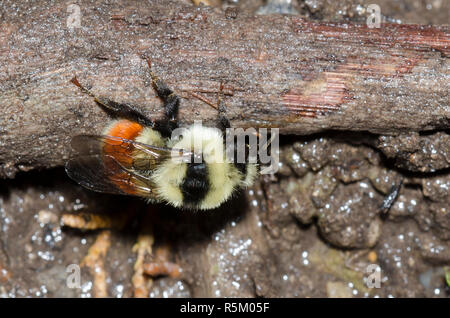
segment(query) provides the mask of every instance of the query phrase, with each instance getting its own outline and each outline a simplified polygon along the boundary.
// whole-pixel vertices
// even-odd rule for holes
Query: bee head
[[[180,149],[191,152],[192,154],[189,159],[190,162],[197,163],[205,162],[209,164],[214,163],[225,163],[225,150],[222,133],[219,129],[212,127],[206,127],[196,124],[186,128],[180,128],[173,132],[177,135],[172,135],[169,145],[171,148]]]

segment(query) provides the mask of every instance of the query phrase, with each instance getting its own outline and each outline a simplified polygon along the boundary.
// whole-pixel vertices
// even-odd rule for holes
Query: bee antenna
[[[217,107],[220,113],[225,113],[226,109],[226,107],[224,103],[223,102],[223,95],[224,85],[221,81],[220,83],[219,90],[217,94]]]
[[[270,140],[263,145],[262,148],[264,151],[267,150],[267,149],[271,144],[275,138],[275,137],[274,133],[273,136],[272,134]]]
[[[191,96],[192,96],[198,99],[208,105],[217,110],[219,108],[215,104],[205,97],[194,92],[189,92]]]

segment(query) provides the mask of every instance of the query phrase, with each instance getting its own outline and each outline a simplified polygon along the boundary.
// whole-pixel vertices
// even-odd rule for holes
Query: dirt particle
[[[332,281],[326,283],[327,296],[330,298],[351,298],[353,297],[352,290],[348,285],[342,282],[330,282]]]

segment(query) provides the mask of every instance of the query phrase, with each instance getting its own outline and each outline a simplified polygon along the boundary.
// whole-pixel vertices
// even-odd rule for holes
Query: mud
[[[68,265],[80,265],[99,232],[83,232],[60,226],[59,220],[62,213],[95,212],[115,215],[138,212],[132,221],[124,229],[112,231],[109,248],[105,260],[107,295],[111,297],[129,297],[133,295],[132,275],[136,256],[132,249],[139,232],[139,219],[148,212],[154,214],[155,246],[170,245],[170,256],[183,270],[181,278],[157,277],[149,291],[148,297],[221,297],[225,296],[248,297],[448,297],[450,292],[445,280],[445,267],[450,265],[450,192],[448,171],[437,174],[420,174],[397,169],[378,151],[365,143],[356,144],[353,135],[350,142],[328,135],[306,137],[282,136],[280,172],[271,177],[261,177],[256,185],[216,211],[196,213],[176,210],[163,205],[149,206],[137,199],[97,194],[80,188],[69,180],[62,169],[24,173],[13,181],[2,181],[0,204],[1,244],[0,263],[1,269],[0,292],[3,297],[93,297],[94,280],[88,269],[81,266],[80,288],[68,288]],[[400,179],[404,180],[397,199],[386,214],[380,213],[380,206],[392,186]],[[381,288],[368,288],[367,283],[376,273]]]
[[[419,135],[419,133],[414,133],[402,134],[398,136],[382,136],[378,138],[377,146],[388,158],[392,158],[397,167],[412,171],[425,172],[433,172],[450,168],[450,135],[445,132],[438,132],[436,133]]]

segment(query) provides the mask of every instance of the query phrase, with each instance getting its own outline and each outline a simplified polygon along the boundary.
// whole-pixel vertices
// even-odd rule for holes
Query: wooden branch
[[[449,90],[450,86],[449,56],[450,30],[448,26],[441,27],[387,24],[373,30],[364,25],[310,22],[294,16],[229,16],[217,9],[184,6],[177,2],[157,1],[128,1],[122,4],[92,3],[79,5],[81,26],[77,27],[77,10],[63,2],[50,5],[43,1],[13,6],[3,1],[0,8],[0,177],[11,176],[18,170],[62,165],[68,156],[70,136],[80,133],[99,133],[109,117],[88,98],[69,82],[75,73],[84,85],[90,85],[95,93],[120,101],[139,105],[145,114],[152,117],[161,115],[161,104],[150,87],[144,56],[152,57],[153,69],[182,97],[180,116],[184,123],[200,120],[211,125],[217,114],[214,109],[192,95],[198,94],[215,102],[220,83],[224,84],[227,113],[233,127],[279,127],[282,133],[307,134],[329,129],[367,131],[386,134],[407,131],[446,129],[450,126]]]

